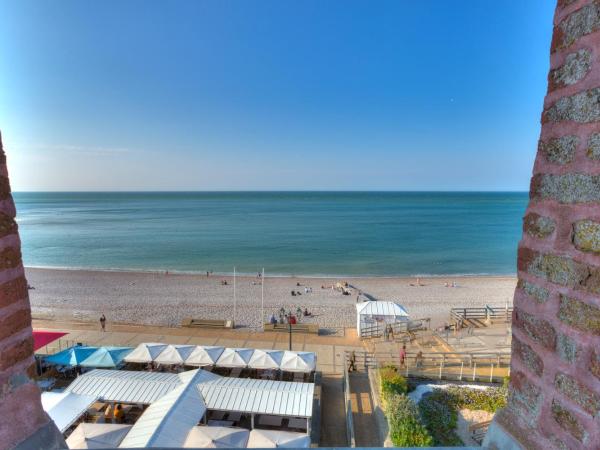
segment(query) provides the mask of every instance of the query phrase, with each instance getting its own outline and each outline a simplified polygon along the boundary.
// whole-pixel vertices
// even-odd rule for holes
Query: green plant
[[[433,438],[435,445],[448,446],[464,445],[456,433],[455,430],[457,423],[457,411],[451,405],[445,392],[441,390],[437,390],[432,393],[424,396],[419,403],[419,410],[424,423],[427,429]]]
[[[507,389],[509,385],[510,381],[510,376],[506,376],[504,377],[503,378],[503,388]]]
[[[408,381],[398,373],[396,368],[392,366],[387,366],[379,369],[379,376],[380,394],[385,404],[390,396],[394,394],[406,394],[408,391]]]
[[[401,447],[429,447],[433,445],[433,439],[423,424],[420,417],[418,409],[412,400],[403,394],[391,394],[387,401],[388,405],[386,410],[386,414],[390,430],[390,437],[394,446]]]
[[[495,413],[497,409],[501,408],[506,406],[507,394],[507,389],[503,387],[497,387],[489,388],[484,390],[480,389],[475,389],[453,386],[446,390],[450,402],[455,409],[484,410],[491,413]]]

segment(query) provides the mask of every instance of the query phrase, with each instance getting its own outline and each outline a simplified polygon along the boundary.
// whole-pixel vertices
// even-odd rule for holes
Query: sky
[[[554,0],[289,1],[281,0],[147,1],[119,0],[85,1],[0,0],[0,126],[14,191],[177,190],[527,190],[535,156],[548,69]]]

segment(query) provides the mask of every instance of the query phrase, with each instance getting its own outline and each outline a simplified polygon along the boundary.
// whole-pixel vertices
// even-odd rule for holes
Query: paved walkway
[[[235,330],[163,327],[155,326],[142,326],[119,324],[108,324],[106,332],[99,331],[99,325],[88,323],[33,320],[34,329],[60,330],[69,334],[59,341],[48,346],[47,353],[54,353],[63,347],[79,342],[88,345],[108,345],[135,346],[144,342],[162,342],[172,344],[216,345],[228,347],[271,349],[288,349],[290,336],[286,333],[273,333],[247,332]],[[343,372],[343,357],[346,350],[364,350],[362,343],[358,340],[354,329],[347,329],[344,337],[303,334],[293,334],[292,339],[292,350],[311,351],[317,353],[317,369],[326,374]],[[46,349],[42,348],[39,352],[46,353]]]
[[[321,433],[319,447],[348,447],[346,435],[346,427],[344,403],[343,382],[343,376],[338,374],[327,375],[322,377],[322,403],[324,407],[322,412],[321,427]]]
[[[381,447],[377,421],[373,412],[375,405],[372,397],[368,375],[360,372],[352,372],[350,375],[350,387],[353,416],[353,422],[355,435],[356,447]]]

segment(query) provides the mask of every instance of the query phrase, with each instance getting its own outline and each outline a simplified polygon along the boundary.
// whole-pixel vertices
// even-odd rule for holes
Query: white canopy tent
[[[98,396],[85,395],[81,395],[70,392],[63,392],[59,393],[51,392],[44,392],[41,399],[43,408],[55,423],[58,429],[62,432],[66,431],[80,416],[84,414],[91,405],[97,400]]]
[[[249,436],[249,431],[245,429],[241,428],[210,426],[195,426],[188,434],[183,446],[185,448],[246,448]]]
[[[225,347],[215,346],[196,346],[187,358],[185,362],[186,365],[203,367],[201,366],[208,366],[215,365],[217,361],[223,352]]]
[[[193,351],[195,350],[196,346],[192,345],[167,345],[154,360],[154,362],[159,364],[166,365],[176,365],[183,364]]]
[[[310,438],[307,434],[273,430],[254,429],[250,432],[248,441],[247,448],[275,448],[279,447],[288,448],[310,448]]]
[[[117,447],[132,427],[131,425],[100,423],[80,423],[65,441],[70,449],[109,449]]]
[[[226,348],[221,355],[217,361],[216,365],[217,367],[232,368],[246,368],[254,352],[254,349],[238,348]]]
[[[284,351],[278,350],[254,350],[253,354],[248,363],[248,367],[255,369],[279,369],[281,364],[282,359],[284,355]]]
[[[120,448],[174,447],[182,447],[190,430],[197,425],[206,412],[206,407],[203,399],[196,385],[198,380],[201,376],[201,370],[196,370],[194,375],[189,378],[186,383],[176,388],[150,405],[134,425],[130,431],[120,444]]]
[[[406,310],[400,305],[396,303],[388,301],[366,301],[361,303],[356,303],[357,317],[357,330],[358,336],[361,336],[361,330],[367,326],[381,322],[387,324],[391,324],[399,322],[404,322],[409,320],[409,316]]]
[[[285,351],[281,361],[280,367],[282,371],[295,372],[310,373],[316,369],[316,354],[312,352],[297,352]]]
[[[167,346],[167,344],[157,343],[141,343],[130,353],[124,358],[124,361],[130,363],[149,363],[154,361]]]

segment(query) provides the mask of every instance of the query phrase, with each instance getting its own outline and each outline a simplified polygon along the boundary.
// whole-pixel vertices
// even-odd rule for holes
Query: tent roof
[[[246,368],[250,360],[254,351],[253,349],[241,348],[226,348],[221,355],[218,360],[216,364],[219,367]]]
[[[246,448],[249,436],[249,431],[243,428],[203,426],[197,426],[192,428],[188,434],[183,446],[187,448]]]
[[[362,315],[391,316],[400,317],[398,316],[408,317],[408,314],[402,306],[396,303],[387,301],[368,301],[356,304],[357,314]]]
[[[123,358],[134,349],[130,347],[110,347],[100,347],[94,352],[82,361],[80,365],[84,367],[95,367],[112,368],[117,366],[122,362]]]
[[[34,351],[35,351],[64,336],[69,333],[63,332],[47,331],[37,330],[33,330],[34,347]]]
[[[121,443],[120,447],[127,448],[166,447],[182,447],[187,435],[192,428],[196,426],[206,412],[206,406],[196,386],[197,381],[201,378],[202,371],[196,370],[194,375],[186,383],[181,385],[150,405],[138,420]]]
[[[280,350],[254,350],[253,354],[249,361],[248,366],[255,369],[279,369],[284,353],[284,351]]]
[[[168,345],[153,361],[160,364],[168,365],[172,365],[183,364],[196,347],[193,345]]]
[[[141,343],[128,355],[123,359],[127,362],[136,363],[148,363],[153,362],[155,358],[159,356],[162,351],[167,347],[167,344],[157,343]]]
[[[223,352],[225,347],[215,346],[197,346],[191,353],[186,360],[184,364],[188,365],[201,366],[214,365]]]
[[[303,433],[298,433],[275,430],[254,429],[250,432],[247,447],[250,448],[274,448],[278,447],[291,448],[310,448],[310,437]]]
[[[116,448],[120,443],[132,427],[132,425],[100,423],[84,423],[79,424],[66,440],[67,445],[72,449],[97,449]]]
[[[316,369],[316,355],[312,352],[295,352],[285,351],[280,366],[281,370],[295,372],[299,372],[310,373]]]
[[[76,366],[78,365],[98,349],[98,347],[80,346],[73,346],[52,355],[46,357],[45,360],[48,363],[66,366]]]
[[[189,371],[178,374],[153,372],[96,369],[77,377],[65,390],[78,394],[95,396],[104,401],[112,401],[116,402],[149,404],[157,400],[182,384],[187,382],[191,376],[195,375],[196,371]],[[200,380],[218,378],[218,376],[205,371],[201,371]]]
[[[95,396],[79,395],[69,392],[56,393],[54,392],[44,392],[42,395],[42,405],[44,409],[55,423],[60,431],[63,432],[69,428],[97,399]]]

